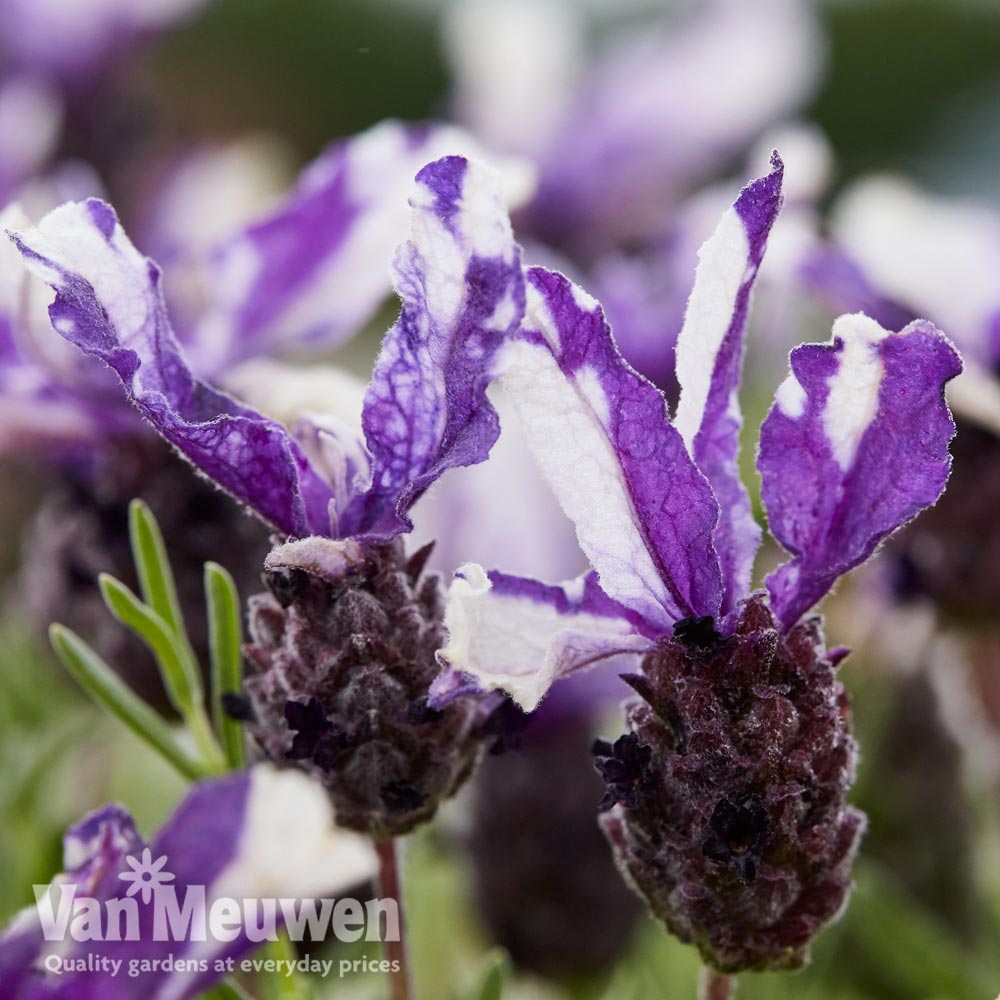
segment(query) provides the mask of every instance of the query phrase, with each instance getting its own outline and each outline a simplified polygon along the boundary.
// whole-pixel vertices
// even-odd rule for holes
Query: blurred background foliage
[[[935,783],[931,766],[906,779],[907,752],[886,746],[899,696],[895,683],[858,656],[844,670],[855,704],[863,764],[854,799],[869,812],[872,829],[857,868],[858,889],[843,920],[819,938],[811,967],[796,975],[742,976],[738,995],[746,1000],[885,998],[889,1000],[961,1000],[994,997],[1000,989],[1000,833],[996,784],[989,776],[967,787]],[[154,139],[172,143],[240,136],[248,131],[275,132],[289,143],[294,159],[302,164],[334,137],[355,132],[384,117],[419,119],[447,113],[448,76],[440,45],[440,5],[433,0],[218,0],[144,56],[134,70],[130,127],[155,130]],[[838,184],[871,170],[903,170],[937,190],[979,194],[1000,201],[1000,4],[986,0],[832,0],[819,6],[829,47],[827,73],[806,114],[826,131],[837,154]],[[60,864],[62,830],[85,810],[113,798],[127,803],[145,832],[158,826],[182,792],[181,781],[133,737],[86,702],[41,643],[8,614],[0,624],[0,916],[5,920],[32,899],[30,884],[47,880]],[[442,1000],[471,985],[489,942],[474,912],[465,869],[448,818],[414,839],[407,860],[413,952],[420,996]],[[647,920],[618,966],[597,981],[554,983],[520,975],[511,997],[641,1000],[694,996],[698,957]],[[595,39],[624,21],[638,22],[663,10],[663,4],[590,0]],[[31,490],[5,490],[2,565],[11,565],[22,521],[31,512]],[[324,986],[338,998],[381,996],[384,986],[379,978],[358,977]],[[935,899],[917,898],[906,877],[925,864],[934,867]],[[972,806],[967,837],[951,823],[947,798],[956,796]],[[928,843],[931,859],[907,855],[906,842]],[[914,755],[928,732],[909,734]],[[914,797],[914,809],[896,808],[903,794]],[[9,483],[21,474],[7,468]]]

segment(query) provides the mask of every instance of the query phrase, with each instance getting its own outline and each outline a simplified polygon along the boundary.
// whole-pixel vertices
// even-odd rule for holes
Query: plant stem
[[[376,840],[374,844],[379,862],[379,889],[382,899],[391,899],[395,901],[398,914],[399,930],[399,937],[397,941],[385,940],[385,958],[391,963],[390,979],[391,987],[391,1000],[412,1000],[413,996],[410,979],[406,945],[405,914],[395,839],[388,838],[383,840]]]
[[[728,976],[708,967],[704,967],[701,972],[699,987],[699,1000],[730,1000],[735,994],[735,982]]]

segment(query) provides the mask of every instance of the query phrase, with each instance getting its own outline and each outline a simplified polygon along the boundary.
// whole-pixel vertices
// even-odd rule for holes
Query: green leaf
[[[511,968],[509,958],[506,952],[501,949],[495,949],[486,956],[479,980],[476,986],[468,996],[468,1000],[501,1000],[504,989],[509,980]]]
[[[234,769],[242,767],[244,760],[244,737],[241,724],[230,718],[223,709],[221,700],[224,693],[240,693],[242,677],[241,644],[242,637],[240,600],[236,586],[230,574],[221,566],[213,562],[205,564],[204,578],[208,611],[211,666],[212,711],[215,728],[221,742],[229,766]]]
[[[98,704],[113,714],[168,761],[186,778],[196,781],[206,775],[201,766],[178,746],[168,723],[132,691],[90,647],[72,631],[59,624],[50,626],[49,635],[53,649],[67,670],[86,693]]]
[[[116,619],[128,627],[142,639],[154,654],[171,701],[180,713],[186,717],[200,704],[202,696],[200,676],[193,657],[160,614],[145,604],[126,586],[109,574],[100,574],[99,585],[106,604]]]
[[[173,576],[162,535],[151,509],[141,499],[134,499],[129,506],[129,531],[132,553],[140,584],[141,593],[146,604],[162,618],[170,632],[187,642],[182,613]]]

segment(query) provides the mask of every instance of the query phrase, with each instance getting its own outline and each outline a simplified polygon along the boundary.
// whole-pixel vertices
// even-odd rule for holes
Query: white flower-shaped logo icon
[[[147,846],[142,852],[141,861],[132,856],[125,859],[132,870],[120,873],[119,879],[132,883],[127,892],[127,896],[133,896],[141,891],[143,904],[148,903],[152,894],[160,890],[164,884],[171,882],[175,878],[172,873],[163,870],[167,860],[167,855],[162,855],[153,862],[150,850]]]

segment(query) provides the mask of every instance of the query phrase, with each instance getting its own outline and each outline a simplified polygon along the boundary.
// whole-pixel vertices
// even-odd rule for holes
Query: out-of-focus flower
[[[519,966],[550,976],[578,977],[608,969],[627,947],[643,910],[640,902],[621,880],[608,844],[594,820],[595,806],[602,794],[602,782],[594,770],[589,751],[598,726],[597,713],[619,695],[620,681],[592,672],[560,687],[532,714],[530,724],[514,752],[486,756],[473,782],[466,842],[471,856],[476,904],[488,932]]]
[[[659,237],[681,200],[758,137],[763,129],[787,115],[807,99],[822,69],[823,53],[817,25],[808,6],[791,0],[770,0],[750,6],[737,0],[719,0],[693,6],[661,24],[615,39],[585,71],[578,11],[567,3],[484,0],[456,6],[446,35],[455,71],[458,115],[488,143],[532,158],[539,166],[540,188],[519,225],[548,242],[584,257],[620,243]]]
[[[70,3],[61,0],[5,0],[0,5],[0,114],[0,204],[6,204],[23,184],[46,173],[58,152],[77,146],[75,133],[89,133],[106,108],[95,117],[91,104],[95,95],[113,79],[129,54],[147,39],[177,24],[204,4],[206,0],[82,0]],[[74,148],[73,155],[97,154],[98,149]]]
[[[237,959],[260,945],[247,934],[253,920],[267,933],[266,920],[246,912],[229,940],[172,940],[168,934],[154,934],[155,887],[145,878],[143,891],[135,896],[137,939],[79,941],[66,931],[63,939],[48,940],[40,909],[45,906],[57,917],[66,896],[93,899],[99,907],[133,894],[138,884],[125,878],[147,859],[160,866],[160,884],[169,884],[182,906],[189,890],[204,891],[205,914],[217,900],[296,899],[334,894],[371,877],[376,869],[374,851],[364,837],[335,827],[332,807],[319,788],[299,774],[263,766],[195,786],[150,842],[143,842],[129,813],[119,805],[104,806],[69,829],[64,840],[64,873],[58,875],[37,905],[19,913],[0,938],[0,990],[5,996],[39,1000],[74,997],[125,1000],[153,995],[178,1000],[199,994],[226,974],[216,967],[216,959]],[[130,973],[132,963],[142,974]]]
[[[3,0],[0,40],[9,62],[18,67],[44,71],[67,85],[92,77],[106,68],[109,59],[155,33],[173,26],[205,5],[206,0],[85,0],[69,3],[64,0]]]
[[[831,212],[830,227],[832,240],[855,263],[862,275],[881,295],[915,315],[926,316],[947,328],[967,357],[992,371],[1000,361],[1000,297],[995,276],[1000,254],[1000,212],[977,202],[936,198],[900,177],[876,176],[857,182],[842,195]]]
[[[182,455],[289,540],[275,548],[264,562],[271,593],[252,599],[250,657],[259,672],[247,680],[252,731],[271,758],[301,766],[326,784],[342,822],[380,836],[398,835],[429,816],[468,774],[478,752],[480,703],[459,702],[441,711],[428,709],[425,696],[436,671],[434,651],[442,642],[443,595],[436,576],[423,574],[427,549],[407,558],[400,536],[412,528],[408,511],[446,469],[482,462],[499,435],[499,421],[485,394],[500,347],[522,320],[524,287],[519,254],[500,195],[498,173],[454,155],[421,170],[412,199],[411,239],[397,251],[393,272],[404,310],[386,337],[362,409],[364,439],[344,422],[303,419],[292,431],[218,391],[194,375],[169,324],[156,266],[134,250],[107,204],[95,200],[58,209],[34,228],[12,235],[29,268],[56,290],[51,323],[65,339],[109,365],[140,412]]]
[[[884,538],[938,498],[947,479],[953,426],[942,388],[962,367],[951,344],[930,323],[916,323],[894,335],[860,314],[837,320],[832,344],[799,346],[762,431],[758,463],[772,533],[793,557],[767,578],[767,594],[750,592],[751,571],[760,535],[736,467],[740,421],[737,396],[750,293],[780,201],[781,169],[777,159],[771,174],[747,186],[703,249],[676,355],[680,400],[672,423],[662,394],[628,367],[617,353],[598,303],[566,279],[538,267],[528,270],[526,320],[504,358],[502,382],[514,400],[533,450],[596,572],[558,587],[465,565],[455,577],[447,611],[448,644],[439,654],[445,669],[432,690],[432,704],[444,705],[455,692],[499,687],[531,710],[557,678],[601,661],[631,670],[630,734],[598,751],[613,806],[602,822],[624,870],[669,928],[722,970],[800,965],[811,937],[843,906],[863,817],[845,805],[855,757],[846,696],[834,673],[844,651],[827,652],[819,617],[802,618],[845,572],[865,561]]]

